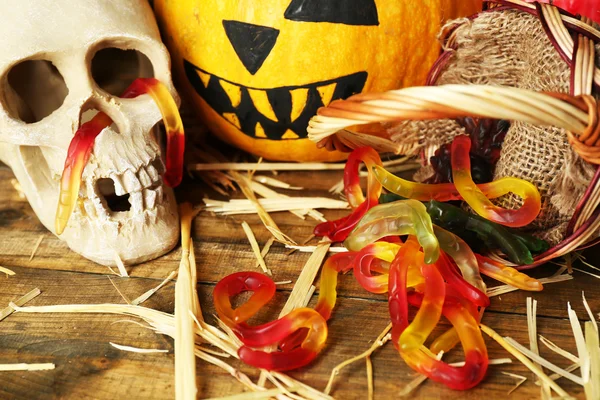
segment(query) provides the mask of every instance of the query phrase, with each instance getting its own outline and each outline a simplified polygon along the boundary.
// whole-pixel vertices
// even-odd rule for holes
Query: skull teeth
[[[161,158],[157,158],[151,162],[149,166],[155,168],[159,175],[165,173],[166,169],[166,168]]]
[[[154,190],[149,190],[147,189],[143,191],[144,204],[146,209],[152,209],[155,207],[157,196],[157,192]]]
[[[157,197],[158,201],[163,201],[164,199],[164,195],[163,188],[164,187],[160,186],[156,189]]]
[[[161,160],[158,158],[139,168],[137,173],[128,168],[121,174],[113,173],[109,175],[114,187],[114,193],[110,189],[111,185],[106,183],[107,179],[102,179],[102,185],[99,180],[95,185],[88,181],[88,194],[92,196],[85,200],[86,211],[89,216],[97,213],[102,213],[116,218],[131,217],[135,215],[140,215],[147,211],[155,210],[157,204],[161,203],[163,199],[162,179],[159,172],[163,168]],[[89,209],[87,204],[95,206],[96,213]]]
[[[127,193],[124,187],[120,176],[116,174],[111,174],[110,178],[111,178],[114,184],[115,190],[115,194],[118,196],[123,196],[127,194]]]
[[[138,191],[130,194],[129,201],[132,207],[132,210],[134,214],[141,214],[144,209],[142,192]]]
[[[151,178],[152,182],[158,182],[160,179],[160,175],[156,169],[153,165],[148,165],[145,169],[150,178]]]
[[[142,190],[142,186],[140,181],[134,172],[130,170],[126,170],[124,174],[123,175],[123,183],[126,190],[126,191],[130,193]]]
[[[92,217],[93,218],[97,216],[96,209],[91,201],[84,201],[83,203],[85,211],[88,217]]]
[[[143,187],[143,188],[147,188],[151,186],[152,186],[152,181],[149,175],[145,169],[144,168],[140,168],[138,172],[139,181],[140,181]]]

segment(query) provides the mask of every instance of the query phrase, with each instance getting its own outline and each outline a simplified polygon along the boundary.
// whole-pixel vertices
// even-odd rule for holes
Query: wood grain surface
[[[28,372],[0,372],[0,399],[174,399],[173,340],[132,323],[132,319],[114,315],[60,314],[15,314],[0,322],[0,363],[55,363],[55,370]],[[124,296],[133,299],[156,285],[179,265],[180,248],[154,261],[128,268],[130,278],[115,277],[104,267],[87,260],[69,250],[65,244],[45,230],[25,200],[19,197],[11,184],[12,173],[5,167],[0,170],[0,265],[14,270],[17,275],[6,277],[0,273],[0,309],[36,287],[43,293],[27,305],[125,303],[109,279],[109,275]],[[483,322],[503,335],[508,335],[527,346],[526,299],[529,295],[538,300],[538,332],[576,355],[576,349],[567,317],[567,302],[571,302],[581,320],[588,319],[580,299],[583,290],[593,311],[600,312],[600,280],[575,271],[574,280],[547,286],[542,293],[514,292],[493,298],[491,307],[486,311]],[[330,332],[326,348],[313,364],[289,374],[323,391],[333,367],[344,360],[365,351],[389,322],[386,298],[366,293],[349,274],[340,278],[338,292],[340,297],[329,326]],[[243,220],[250,224],[261,247],[270,236],[256,215],[223,217],[201,212],[194,221],[193,236],[198,265],[199,293],[205,317],[211,322],[213,311],[211,297],[215,282],[233,271],[255,270],[256,260],[241,226]],[[433,382],[426,382],[410,396],[415,399],[474,399],[491,398],[535,399],[540,397],[540,388],[534,384],[535,377],[515,359],[511,365],[490,366],[488,375],[481,385],[467,392],[455,392]],[[404,385],[413,379],[413,373],[402,361],[392,345],[388,343],[373,356],[376,399],[393,399]],[[292,284],[280,285],[275,300],[262,315],[264,319],[274,318],[280,310],[309,254],[297,252],[292,254],[280,244],[275,244],[266,257],[267,266],[273,271],[275,281],[291,280]],[[197,378],[200,399],[243,393],[244,388],[227,373],[198,359]],[[367,395],[366,364],[362,361],[345,368],[337,378],[332,394],[336,399],[365,399]],[[331,196],[327,191],[341,176],[341,172],[291,172],[279,174],[277,178],[294,185],[308,188],[301,195]],[[288,213],[273,213],[273,217],[283,232],[299,242],[310,236],[315,222],[309,219],[304,221]],[[171,282],[146,302],[145,306],[173,313],[175,283]],[[198,182],[187,178],[177,195],[179,199],[199,204],[206,194],[215,195]],[[143,355],[121,351],[110,346],[109,342],[146,348],[167,349],[168,353]],[[564,368],[571,363],[540,345],[542,356]],[[583,388],[561,378],[558,383],[576,398],[583,398]],[[486,338],[491,358],[510,357],[498,345]],[[524,376],[529,379],[509,397],[508,392],[518,381],[502,373],[507,372]],[[549,263],[531,272],[537,277],[550,276],[557,268]],[[44,237],[33,259],[29,261],[32,249],[42,234]],[[243,371],[255,378],[259,375],[251,368],[236,364]],[[461,360],[460,351],[454,351],[446,358],[451,361]],[[592,251],[587,253],[589,262],[600,259]],[[346,212],[325,212],[332,219]],[[281,191],[294,197],[294,191]],[[580,264],[583,269],[598,273]],[[490,286],[498,284],[488,280]]]

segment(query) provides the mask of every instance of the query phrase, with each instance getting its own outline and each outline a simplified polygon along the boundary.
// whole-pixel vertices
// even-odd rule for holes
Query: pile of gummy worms
[[[317,225],[314,235],[327,237],[334,242],[342,242],[349,251],[331,256],[321,270],[319,297],[315,309],[305,308],[296,309],[278,320],[257,326],[247,325],[247,321],[269,302],[275,292],[275,283],[265,275],[254,272],[242,272],[229,275],[217,283],[213,295],[217,314],[243,342],[238,352],[241,360],[252,366],[272,370],[291,370],[307,365],[319,354],[327,340],[327,324],[336,302],[337,274],[351,270],[363,289],[378,294],[387,293],[392,329],[392,340],[400,355],[411,368],[453,389],[464,390],[476,385],[484,378],[488,364],[488,354],[479,326],[481,311],[490,305],[480,273],[527,291],[542,291],[540,282],[510,267],[472,251],[463,238],[473,237],[502,251],[510,261],[519,265],[533,263],[532,252],[540,253],[547,249],[547,243],[513,229],[526,226],[536,218],[541,208],[540,195],[533,184],[517,178],[504,178],[477,186],[472,179],[469,153],[471,142],[468,136],[458,136],[451,145],[453,184],[424,184],[407,181],[386,171],[378,154],[371,148],[358,148],[349,156],[344,173],[344,191],[353,211],[347,217]],[[101,112],[79,127],[70,144],[62,177],[55,226],[57,234],[62,234],[77,203],[83,171],[91,155],[96,137],[114,122],[109,116]],[[160,109],[167,134],[165,183],[173,188],[182,182],[184,131],[176,103],[165,86],[154,78],[135,79],[120,98],[129,99],[148,93]],[[447,352],[461,343],[466,360],[462,367],[452,367],[435,356],[441,352]],[[524,200],[518,210],[509,210],[494,205],[490,200],[513,192]],[[427,349],[424,345],[443,315],[454,326],[435,339]],[[359,167],[362,162],[368,169],[367,195],[363,196],[359,178]],[[230,298],[244,292],[253,292],[248,301],[234,310]],[[465,201],[477,215],[468,213],[447,201]],[[411,322],[409,316],[409,305],[419,309]],[[276,351],[264,350],[274,345],[278,346]],[[383,187],[390,193],[382,195]]]
[[[96,137],[114,122],[106,113],[100,112],[89,121],[81,125],[75,134],[69,146],[60,185],[59,200],[55,220],[55,226],[56,234],[61,235],[64,231],[77,203],[83,171],[91,155]],[[185,139],[182,121],[175,101],[164,84],[154,78],[138,78],[128,87],[120,97],[126,99],[131,99],[144,94],[150,95],[157,105],[162,115],[167,137],[165,184],[171,187],[178,186],[182,179]]]
[[[267,276],[254,272],[241,272],[230,275],[218,282],[213,293],[217,314],[233,331],[243,343],[238,352],[241,360],[250,365],[271,370],[290,370],[309,364],[324,347],[327,336],[327,324],[336,303],[337,274],[352,270],[359,284],[370,293],[387,294],[392,328],[392,341],[404,361],[414,370],[453,389],[466,390],[478,384],[486,374],[489,360],[479,323],[483,311],[490,303],[481,274],[526,291],[542,291],[541,283],[513,268],[480,254],[474,253],[465,240],[475,238],[503,252],[509,260],[519,265],[534,263],[532,254],[546,251],[547,243],[514,229],[525,226],[536,218],[541,208],[540,195],[535,186],[523,180],[511,177],[477,185],[472,180],[469,152],[472,144],[468,136],[458,136],[451,145],[452,184],[425,184],[408,181],[386,171],[377,152],[370,148],[358,148],[349,156],[344,173],[344,190],[353,212],[340,220],[324,222],[315,228],[315,234],[344,244],[348,251],[330,256],[321,270],[318,301],[315,310],[307,307],[295,310],[276,321],[256,326],[246,324],[275,294],[275,285]],[[449,351],[461,343],[466,363],[460,367],[453,367],[437,358],[437,353]],[[524,199],[520,209],[511,210],[496,206],[489,200],[512,192]],[[453,327],[439,336],[426,348],[426,342],[443,315]],[[360,186],[359,169],[361,162],[368,168],[367,192],[365,197]],[[251,298],[234,310],[230,298],[244,292],[252,292]],[[448,202],[457,201],[466,202],[476,214],[472,214]],[[413,319],[409,318],[409,306],[418,309]],[[382,195],[383,188],[390,192]]]

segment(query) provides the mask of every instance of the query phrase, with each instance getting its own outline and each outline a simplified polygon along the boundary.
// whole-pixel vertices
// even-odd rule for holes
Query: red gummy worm
[[[490,300],[487,294],[476,288],[464,279],[453,262],[447,254],[440,250],[440,256],[436,263],[438,269],[448,284],[453,287],[464,297],[478,306],[487,307],[490,305]]]
[[[479,317],[478,306],[475,305],[470,301],[464,298],[461,293],[452,286],[446,283],[446,289],[445,287],[446,297],[445,302],[459,302],[462,306],[466,308],[473,317],[477,319]],[[420,292],[416,291],[412,291],[408,293],[408,301],[410,305],[419,308],[423,300],[424,294]]]
[[[185,138],[183,126],[177,105],[166,87],[158,80],[154,78],[138,78],[127,88],[121,98],[134,98],[143,94],[148,94],[153,98],[160,110],[162,115],[167,137],[166,160],[166,171],[164,175],[164,179],[166,184],[171,187],[176,187],[181,183],[183,170],[185,143]]]
[[[344,191],[350,205],[354,210],[351,214],[338,220],[325,222],[316,226],[314,233],[317,236],[325,236],[335,242],[339,242],[344,241],[352,230],[368,210],[377,204],[382,187],[373,174],[371,170],[374,165],[383,166],[378,153],[373,149],[369,147],[362,147],[354,150],[350,155],[347,161],[344,171]],[[364,197],[360,184],[359,168],[361,163],[365,163],[368,171],[367,198]]]
[[[462,294],[454,287],[446,284],[447,293],[439,287],[444,284],[442,278],[435,265],[424,265],[422,258],[416,258],[422,253],[418,251],[420,247],[412,235],[407,242],[402,246],[390,267],[388,296],[390,317],[392,322],[392,341],[402,357],[410,367],[432,379],[456,390],[465,390],[473,387],[479,383],[485,375],[489,361],[486,348],[476,318],[471,314],[476,311],[472,306],[464,307],[461,300],[454,298]],[[465,365],[461,367],[453,367],[432,357],[421,350],[421,346],[438,321],[440,311],[452,324],[462,344],[465,355]],[[421,272],[426,274],[425,293],[407,292],[407,273],[409,265],[421,264]],[[413,322],[409,326],[408,302],[428,309],[419,310]]]
[[[352,268],[353,263],[356,253],[352,252],[346,252],[333,255],[326,261],[321,271],[319,290],[319,295],[315,309],[326,321],[330,318],[337,299],[337,277],[339,273],[345,272]],[[300,329],[289,336],[278,345],[282,351],[287,351],[300,345],[302,341],[306,338],[307,333],[307,329]]]
[[[455,328],[452,328],[436,338],[430,345],[430,350],[433,354],[437,354],[441,351],[447,353],[459,343],[460,343],[460,339]],[[446,301],[457,301],[468,310],[475,320],[479,322],[481,315],[477,306],[469,300],[463,297],[462,293],[457,290],[453,285],[446,284]],[[413,306],[419,308],[423,300],[423,294],[415,291],[409,293],[408,298],[409,303]]]
[[[512,177],[501,178],[490,183],[477,186],[472,178],[470,157],[471,139],[467,136],[460,135],[454,139],[451,146],[451,158],[453,182],[460,195],[477,214],[491,221],[510,227],[523,227],[534,221],[541,209],[541,201],[540,194],[536,186],[525,180]],[[524,199],[522,205],[519,209],[507,209],[494,205],[486,196],[493,198],[511,192]]]
[[[355,209],[361,204],[368,200],[377,201],[381,192],[382,186],[371,172],[371,168],[375,165],[383,166],[378,153],[372,147],[361,147],[352,152],[347,161],[344,171],[344,188],[345,194],[351,207]],[[360,184],[359,168],[362,161],[368,168],[367,199],[364,198]]]
[[[376,242],[366,246],[355,256],[353,269],[355,278],[360,285],[366,290],[372,293],[380,294],[388,292],[389,267],[386,272],[379,268],[383,267],[377,261],[383,256],[382,252],[391,252],[391,246]],[[373,275],[372,272],[379,272],[381,275]],[[390,253],[392,261],[396,255]]]
[[[457,332],[465,354],[465,365],[461,367],[454,367],[433,358],[419,350],[415,350],[400,353],[409,366],[433,380],[444,384],[454,390],[467,390],[477,385],[485,376],[489,362],[487,351],[476,319],[460,300],[449,295],[444,302],[443,315],[450,321]],[[409,298],[414,305],[419,305],[423,295],[415,296],[411,294]]]
[[[392,340],[395,347],[398,348],[398,341],[402,333],[409,324],[408,311],[407,286],[407,279],[408,269],[415,261],[420,245],[414,236],[410,236],[406,242],[400,249],[391,264],[389,269],[388,292],[388,304],[392,326]]]
[[[81,183],[82,174],[91,154],[96,137],[114,121],[104,113],[100,112],[91,120],[80,127],[75,134],[69,146],[63,172],[60,183],[60,191],[55,222],[55,230],[58,235],[62,234],[75,207]],[[153,78],[137,78],[124,92],[121,98],[132,98],[148,93],[157,104],[161,112],[167,133],[167,145],[165,183],[172,187],[176,186],[181,182],[182,176],[185,139],[183,127],[176,103],[167,88],[159,81]]]
[[[334,242],[343,242],[366,213],[370,209],[378,203],[372,204],[369,202],[365,202],[360,205],[347,216],[337,220],[324,222],[317,225],[313,232],[316,237],[327,237]]]
[[[68,149],[63,172],[60,183],[60,190],[56,215],[55,218],[55,230],[58,235],[62,234],[75,207],[81,183],[81,177],[86,164],[90,157],[95,139],[101,131],[111,124],[112,120],[104,113],[98,113],[94,118],[80,127],[73,138]]]
[[[215,287],[213,297],[217,313],[224,323],[228,325],[244,344],[238,351],[241,360],[250,365],[263,369],[282,371],[298,368],[307,364],[312,361],[324,346],[327,335],[327,327],[325,319],[314,310],[307,308],[296,309],[278,320],[256,326],[249,326],[244,322],[254,315],[271,299],[275,292],[275,286],[272,280],[264,275],[254,272],[239,272],[228,276],[219,281]],[[299,330],[307,330],[306,336],[299,347],[289,348],[284,351],[269,352],[250,348],[251,347],[263,347],[277,344]],[[254,293],[246,303],[234,310],[230,302],[231,297],[247,291]]]
[[[444,300],[446,296],[446,285],[440,273],[434,264],[425,264],[422,260],[417,264],[420,264],[420,269],[425,280],[423,287],[424,296],[421,306],[412,321],[402,333],[398,341],[398,345],[402,352],[417,349],[424,345],[425,342],[437,325],[441,317]]]
[[[276,287],[273,281],[256,272],[239,272],[228,276],[219,281],[213,292],[213,299],[217,313],[223,322],[229,326],[244,322],[257,313],[262,307],[268,303],[275,293]],[[253,293],[249,300],[234,310],[229,299],[237,294],[252,290]]]
[[[326,261],[322,269],[321,274],[319,288],[319,295],[315,309],[325,320],[329,320],[332,311],[335,305],[337,297],[337,293],[336,289],[337,285],[337,277],[339,273],[345,272],[351,269],[356,256],[356,252],[346,252],[333,255]]]

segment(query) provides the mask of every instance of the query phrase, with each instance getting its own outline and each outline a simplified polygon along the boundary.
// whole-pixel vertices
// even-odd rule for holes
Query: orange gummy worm
[[[113,123],[112,119],[104,113],[100,112],[91,120],[80,127],[75,134],[69,146],[63,172],[60,183],[60,189],[59,198],[55,220],[55,226],[56,234],[61,235],[64,231],[76,204],[81,184],[82,174],[91,154],[96,137],[106,128]],[[166,166],[166,171],[164,175],[165,183],[171,187],[175,187],[181,182],[182,176],[185,139],[183,125],[178,110],[177,104],[164,84],[153,78],[138,78],[129,86],[121,97],[126,98],[133,98],[146,93],[150,95],[158,106],[161,112],[167,135]]]

